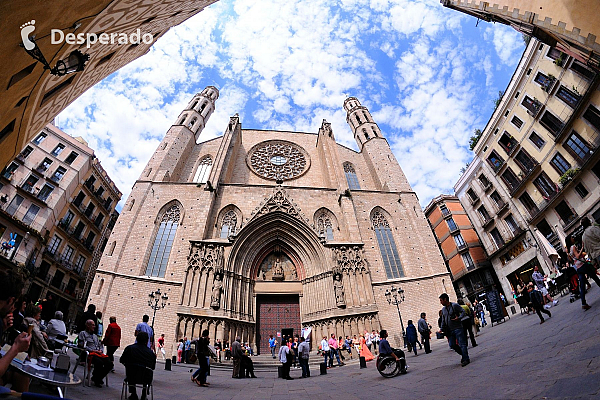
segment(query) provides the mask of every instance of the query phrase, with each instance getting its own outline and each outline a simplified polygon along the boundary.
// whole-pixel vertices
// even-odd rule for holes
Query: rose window
[[[274,180],[287,180],[297,178],[306,172],[310,165],[310,158],[304,149],[297,145],[291,142],[280,140],[273,140],[260,143],[256,145],[250,150],[247,158],[247,162],[251,170],[256,174],[264,178]]]

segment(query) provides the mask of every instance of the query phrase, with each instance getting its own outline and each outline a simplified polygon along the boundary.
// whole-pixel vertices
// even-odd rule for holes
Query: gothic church
[[[268,352],[268,335],[309,333],[313,349],[324,335],[346,336],[381,329],[388,329],[392,345],[401,343],[401,327],[397,306],[388,303],[385,292],[393,287],[404,289],[404,300],[399,307],[405,327],[408,319],[418,320],[420,312],[426,312],[433,326],[440,308],[438,297],[442,292],[453,292],[451,278],[417,199],[383,135],[367,109],[353,96],[343,103],[359,152],[337,144],[330,124],[324,120],[317,134],[243,129],[238,116],[232,116],[221,137],[198,143],[198,139],[213,111],[220,92],[211,85],[195,96],[170,128],[134,186],[104,252],[88,299],[107,317],[116,316],[126,338],[144,314],[152,314],[147,295],[158,288],[169,296],[166,307],[156,313],[155,332],[167,335],[166,347],[175,354],[177,339],[198,337],[203,329],[209,329],[211,338],[232,342],[237,335],[261,353]]]

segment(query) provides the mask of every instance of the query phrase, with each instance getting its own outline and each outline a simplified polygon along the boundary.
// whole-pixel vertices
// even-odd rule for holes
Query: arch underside
[[[283,295],[296,297],[299,304],[300,321],[303,328],[309,327],[320,335],[326,329],[334,333],[356,334],[363,329],[379,329],[379,321],[373,295],[369,271],[365,263],[358,262],[353,268],[352,262],[355,258],[359,260],[360,248],[347,246],[335,251],[321,243],[315,230],[295,216],[281,211],[275,211],[257,216],[239,230],[233,240],[231,247],[225,247],[222,267],[207,266],[200,262],[197,268],[188,268],[184,288],[190,286],[193,291],[204,291],[204,297],[183,294],[183,307],[179,312],[178,337],[195,335],[206,325],[215,337],[230,340],[240,336],[256,347],[257,328],[260,323],[257,319],[257,297],[262,305],[271,298],[275,301]],[[259,269],[264,260],[273,253],[287,256],[298,274],[293,279],[280,281],[260,279]],[[221,272],[223,276],[223,287],[217,308],[213,306],[210,293],[216,276]],[[338,288],[334,288],[334,271],[342,276],[342,282],[345,288],[344,301],[339,303]],[[340,251],[354,256],[340,264]],[[188,277],[201,281],[200,285],[186,282]],[[195,312],[195,307],[209,310]],[[313,335],[314,344],[319,338]]]

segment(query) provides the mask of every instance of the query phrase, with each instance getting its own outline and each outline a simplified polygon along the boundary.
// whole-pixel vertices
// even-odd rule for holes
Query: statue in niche
[[[294,281],[298,280],[298,277],[297,272],[295,267],[292,267],[291,280]]]
[[[336,305],[339,307],[345,307],[345,297],[343,285],[342,280],[342,274],[338,272],[333,274],[333,278],[334,282],[334,292],[336,300]]]
[[[214,281],[212,289],[211,302],[211,307],[218,309],[220,306],[220,302],[221,292],[223,285],[223,275],[219,273],[217,273],[216,275],[215,273]]]
[[[279,258],[277,258],[274,266],[272,270],[272,279],[275,280],[283,281],[285,277],[284,276],[284,270],[282,266]]]

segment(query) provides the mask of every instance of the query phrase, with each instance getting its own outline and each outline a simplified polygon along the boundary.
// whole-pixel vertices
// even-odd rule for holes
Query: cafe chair
[[[91,378],[93,374],[93,370],[94,366],[92,362],[91,363],[91,358],[88,351],[81,349],[79,358],[76,362],[74,368],[72,372],[74,375],[79,365],[83,366],[83,383],[85,386],[87,381],[87,386],[91,386]],[[108,374],[105,378],[106,385],[108,388]]]
[[[153,370],[146,366],[138,364],[125,364],[126,376],[123,382],[121,396],[121,400],[127,400],[129,391],[129,386],[133,386],[137,389],[142,389],[142,391],[146,393],[145,399],[149,398],[153,400]],[[136,383],[129,383],[129,378]],[[144,397],[139,396],[140,399]]]

